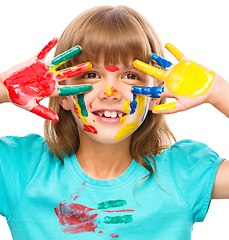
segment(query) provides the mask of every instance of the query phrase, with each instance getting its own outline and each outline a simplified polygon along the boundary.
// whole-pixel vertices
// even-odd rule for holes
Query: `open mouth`
[[[116,111],[109,111],[105,110],[101,110],[99,111],[94,111],[93,114],[94,114],[101,117],[110,118],[120,118],[126,115],[127,114],[122,112]]]

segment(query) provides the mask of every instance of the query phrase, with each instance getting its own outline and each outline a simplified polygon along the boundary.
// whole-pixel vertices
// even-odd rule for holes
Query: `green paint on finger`
[[[105,217],[103,222],[106,224],[118,224],[125,223],[123,224],[131,223],[133,220],[133,216],[131,215],[125,215],[121,216],[116,216],[112,217],[108,216]]]
[[[77,55],[82,52],[82,49],[78,46],[77,46],[73,48],[54,58],[51,63],[52,65],[57,66],[67,61],[73,57]]]
[[[63,86],[59,88],[56,89],[61,92],[57,95],[62,96],[76,95],[80,94],[90,91],[92,88],[92,86],[90,85],[82,85],[78,86]]]

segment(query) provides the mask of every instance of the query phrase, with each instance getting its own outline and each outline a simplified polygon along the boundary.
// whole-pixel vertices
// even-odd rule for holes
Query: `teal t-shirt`
[[[0,213],[7,219],[13,238],[17,240],[53,240],[78,239],[83,240],[94,239],[92,240],[114,239],[136,240],[143,239],[172,240],[191,239],[191,235],[193,223],[203,221],[208,210],[212,190],[217,170],[223,159],[219,158],[217,154],[204,144],[189,140],[184,140],[174,144],[171,148],[164,150],[162,154],[155,156],[157,167],[157,175],[161,188],[156,180],[154,175],[145,182],[139,185],[133,194],[135,184],[142,178],[147,175],[148,171],[134,160],[123,174],[117,178],[108,181],[91,179],[83,170],[77,160],[75,155],[65,157],[63,161],[56,158],[50,151],[44,139],[37,135],[32,134],[25,137],[5,137],[0,139]]]

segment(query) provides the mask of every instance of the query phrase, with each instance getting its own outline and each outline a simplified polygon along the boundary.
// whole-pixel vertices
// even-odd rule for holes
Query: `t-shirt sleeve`
[[[211,195],[215,180],[216,174],[220,164],[224,159],[219,157],[218,154],[211,149],[206,145],[202,143],[189,140],[183,140],[173,145],[170,150],[170,159],[169,163],[174,182],[178,189],[187,207],[191,213],[193,217],[193,222],[202,222],[204,219],[207,213],[211,199]]]
[[[35,173],[41,157],[44,142],[43,138],[34,134],[32,134],[25,137],[6,137],[0,138],[0,214],[8,218],[9,218],[12,212],[20,200],[26,188],[33,177]]]

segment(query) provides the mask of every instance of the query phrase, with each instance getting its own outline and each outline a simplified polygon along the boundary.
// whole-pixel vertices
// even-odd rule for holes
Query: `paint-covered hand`
[[[166,71],[159,69],[144,63],[138,60],[134,60],[134,67],[139,70],[142,71],[155,78],[162,81],[164,84],[164,88],[157,89],[157,93],[158,97],[174,98],[178,101],[170,103],[157,105],[153,110],[154,113],[173,113],[186,110],[201,104],[207,102],[211,94],[214,80],[218,74],[207,68],[190,60],[183,55],[180,51],[171,44],[167,43],[166,47],[175,57],[179,62],[177,65],[174,65],[168,61],[160,57],[155,54],[152,55],[152,60],[164,68],[166,68]],[[146,92],[150,90],[142,89],[140,94],[145,95],[150,95]],[[133,89],[132,93],[137,93],[138,90]],[[155,93],[154,87],[150,89]]]
[[[1,75],[2,80],[8,95],[8,101],[10,101],[16,105],[47,119],[51,120],[54,122],[58,122],[58,115],[51,110],[39,104],[42,99],[46,97],[62,96],[75,95],[87,92],[92,89],[92,85],[66,86],[60,86],[58,82],[67,78],[73,77],[86,71],[90,70],[92,66],[89,62],[76,66],[62,70],[56,72],[56,68],[81,52],[81,48],[77,46],[56,57],[50,63],[45,63],[44,60],[46,56],[57,43],[59,39],[54,38],[33,58],[8,70]]]

